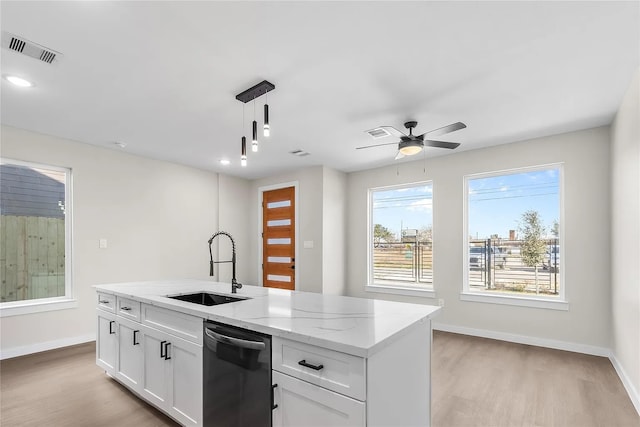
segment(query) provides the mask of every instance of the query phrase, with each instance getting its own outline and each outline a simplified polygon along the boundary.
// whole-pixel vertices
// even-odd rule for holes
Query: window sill
[[[434,289],[427,289],[404,285],[386,285],[370,284],[365,286],[365,290],[368,292],[382,293],[402,295],[423,297],[428,298],[435,298],[436,296]]]
[[[489,295],[480,293],[462,292],[460,295],[460,301],[466,301],[486,303],[506,305],[521,306],[533,308],[539,308],[555,310],[568,311],[569,309],[569,303],[565,300],[551,300],[546,298],[534,297],[525,297],[506,295],[497,295],[493,294]]]
[[[6,317],[29,314],[41,312],[54,311],[74,308],[78,306],[78,301],[74,299],[57,299],[53,300],[50,299],[46,300],[21,301],[5,303],[0,304],[0,317]]]

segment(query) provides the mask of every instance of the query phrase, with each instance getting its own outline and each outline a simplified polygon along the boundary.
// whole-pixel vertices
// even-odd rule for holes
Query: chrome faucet
[[[232,289],[231,293],[237,293],[237,289],[242,288],[242,284],[238,283],[236,279],[236,255],[235,242],[230,234],[224,231],[219,231],[212,235],[212,237],[208,240],[210,256],[210,276],[214,276],[214,264],[219,263],[232,263],[232,283],[231,281]],[[232,259],[229,261],[214,261],[212,254],[212,243],[216,237],[221,235],[227,236],[230,240],[232,245]]]

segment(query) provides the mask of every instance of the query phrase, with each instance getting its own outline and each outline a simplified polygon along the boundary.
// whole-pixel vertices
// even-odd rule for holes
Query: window
[[[0,163],[0,212],[1,216],[0,233],[0,267],[1,271],[0,304],[2,316],[71,307],[76,304],[70,304],[72,295],[70,271],[71,236],[70,169],[2,159]]]
[[[475,175],[466,177],[466,229],[465,255],[466,277],[463,294],[511,298],[518,305],[537,305],[522,303],[522,299],[564,301],[564,290],[562,259],[562,220],[561,197],[562,165],[551,165],[505,172]],[[544,303],[538,306],[547,307]]]
[[[369,271],[368,290],[379,292],[390,292],[422,295],[426,292],[433,290],[432,281],[433,276],[432,257],[432,183],[426,182],[408,185],[371,189],[369,193]]]

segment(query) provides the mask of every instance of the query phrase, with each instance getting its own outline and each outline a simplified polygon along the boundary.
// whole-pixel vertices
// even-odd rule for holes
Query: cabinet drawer
[[[201,318],[154,306],[147,304],[141,304],[141,319],[142,323],[162,331],[166,332],[197,344],[202,345],[203,341],[203,319]]]
[[[274,337],[272,343],[272,369],[351,397],[362,401],[366,399],[365,359],[339,352],[311,345],[285,339]]]
[[[140,309],[141,303],[133,300],[121,297],[117,297],[117,315],[140,322]]]
[[[108,294],[102,293],[97,293],[98,306],[99,308],[110,312],[115,313],[116,311],[116,299],[115,295]]]

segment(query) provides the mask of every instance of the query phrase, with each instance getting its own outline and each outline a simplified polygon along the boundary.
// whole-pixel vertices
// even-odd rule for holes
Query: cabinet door
[[[169,397],[171,414],[181,423],[188,426],[202,426],[203,372],[203,347],[176,337],[171,337],[168,347],[169,367],[170,371],[169,380]]]
[[[165,346],[168,341],[167,334],[143,326],[142,343],[144,350],[143,355],[142,395],[153,404],[164,410],[169,410],[168,395],[169,375],[168,365],[165,354]]]
[[[273,427],[302,427],[321,426],[326,427],[365,426],[365,403],[356,400],[276,371],[272,371],[272,378],[274,386],[274,403],[279,406],[273,411]]]
[[[116,375],[117,378],[134,391],[141,392],[141,386],[143,371],[143,340],[141,324],[117,317],[118,353]]]
[[[115,315],[97,308],[96,364],[104,369],[110,375],[115,375],[117,349],[116,320]]]

